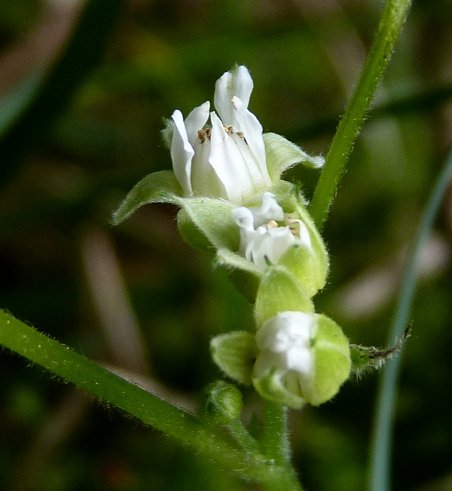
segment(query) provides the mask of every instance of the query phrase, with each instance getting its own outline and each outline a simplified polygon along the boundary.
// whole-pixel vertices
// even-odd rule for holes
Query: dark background
[[[383,3],[369,0],[159,1],[90,1],[82,23],[78,23],[77,2],[12,1],[0,0],[0,306],[85,355],[143,376],[153,387],[191,407],[197,404],[202,387],[221,375],[209,357],[208,340],[219,332],[252,327],[251,309],[222,272],[214,269],[209,258],[188,248],[178,236],[173,206],[146,207],[117,229],[109,226],[109,216],[130,188],[147,173],[171,167],[170,158],[159,133],[175,108],[185,113],[213,96],[215,80],[236,63],[248,66],[256,83],[250,106],[266,130],[282,134],[311,153],[326,153],[339,117],[357,79],[377,25]],[[316,297],[317,310],[337,320],[353,343],[384,345],[399,287],[402,266],[424,204],[447,153],[451,135],[452,13],[451,2],[418,0],[414,6],[371,113],[355,149],[324,232],[332,259],[328,287]],[[117,411],[78,393],[15,355],[0,352],[0,488],[20,490],[251,490],[208,462]],[[451,301],[450,242],[452,230],[452,196],[449,189],[424,254],[413,312],[413,334],[404,351],[396,418],[394,453],[394,489],[415,491],[452,490],[451,355]],[[308,491],[347,491],[364,489],[377,377],[375,373],[347,383],[333,402],[291,414],[294,460]],[[301,182],[308,198],[311,194],[318,172],[303,170],[287,176]]]

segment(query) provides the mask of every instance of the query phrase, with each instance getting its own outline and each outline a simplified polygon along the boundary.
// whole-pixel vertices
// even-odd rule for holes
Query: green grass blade
[[[388,491],[391,487],[390,479],[391,461],[392,431],[393,426],[397,380],[400,364],[400,356],[388,360],[382,372],[377,395],[375,420],[370,450],[370,457],[368,491]],[[434,220],[448,185],[452,177],[452,152],[451,152],[441,172],[430,196],[422,216],[409,259],[405,270],[398,302],[389,333],[388,346],[401,336],[409,323],[409,316],[416,286],[416,269],[422,248],[432,228]]]

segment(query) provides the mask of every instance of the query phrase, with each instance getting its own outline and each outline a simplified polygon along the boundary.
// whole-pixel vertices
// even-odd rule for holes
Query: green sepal
[[[311,242],[311,249],[303,246],[292,246],[280,259],[278,264],[287,267],[299,280],[303,288],[310,297],[312,297],[325,286],[329,268],[329,257],[324,242],[315,225],[306,207],[306,201],[304,197],[297,186],[286,181],[278,180],[270,190],[275,195],[278,202],[288,217],[301,220],[304,223],[308,230]]]
[[[317,330],[314,342],[314,360],[315,358],[314,378],[313,382],[303,395],[307,402],[315,406],[319,405],[329,400],[337,394],[341,386],[350,377],[351,365],[350,346],[347,338],[340,327],[331,319],[321,314],[316,314],[317,322]]]
[[[182,194],[182,190],[173,172],[171,171],[158,171],[148,175],[138,182],[127,195],[113,215],[112,220],[112,225],[119,225],[138,209],[146,204],[157,203],[170,203],[177,204]]]
[[[262,272],[255,266],[253,262],[249,261],[239,254],[235,253],[228,249],[222,248],[217,251],[216,258],[216,264],[227,269],[231,271],[235,270],[239,270],[251,275],[257,278],[261,278]]]
[[[290,270],[283,266],[277,265],[268,268],[262,276],[260,284],[257,292],[255,304],[255,313],[256,325],[260,326],[268,319],[275,316],[280,312],[285,311],[291,311],[314,312],[314,306],[311,299],[296,276]]]
[[[307,295],[312,298],[318,291],[324,287],[326,280],[328,268],[327,265],[327,260],[323,254],[317,254],[314,247],[313,250],[301,245],[296,245],[289,248],[286,252],[280,259],[279,264],[291,272],[299,281]]]
[[[191,198],[178,198],[177,203],[181,208],[178,214],[178,226],[182,236],[187,243],[193,247],[204,250],[209,248],[237,250],[239,246],[240,237],[239,230],[232,217],[232,209],[236,206],[226,200],[200,197],[193,197]]]
[[[311,156],[305,152],[299,147],[286,139],[280,135],[273,133],[263,133],[268,172],[272,181],[278,180],[284,171],[299,163],[311,168],[321,168],[325,161],[323,157],[319,156]]]
[[[215,265],[220,266],[226,269],[231,280],[239,292],[247,298],[250,303],[254,303],[262,272],[250,261],[249,261],[242,256],[227,249],[218,249],[215,260]]]
[[[232,331],[232,332],[219,335],[213,338],[210,343],[210,347],[213,360],[222,371],[230,378],[242,384],[249,385],[251,382],[251,376],[254,363],[257,353],[257,347],[254,335],[246,331]]]
[[[253,377],[252,382],[255,389],[262,397],[266,399],[281,405],[287,406],[293,409],[300,409],[306,401],[300,396],[288,390],[280,373],[276,371],[269,371],[267,374],[259,378]]]
[[[294,194],[286,199],[285,207],[291,205],[295,207],[290,213],[294,219],[300,219],[306,226],[309,233],[311,244],[309,248],[305,246],[295,246],[290,248],[280,259],[279,264],[287,267],[301,282],[308,295],[312,297],[325,286],[329,268],[329,257],[324,242],[306,208],[303,201],[304,198],[294,190]]]

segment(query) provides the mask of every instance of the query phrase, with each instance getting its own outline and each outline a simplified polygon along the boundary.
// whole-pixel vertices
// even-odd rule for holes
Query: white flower
[[[247,109],[253,86],[251,77],[246,67],[240,66],[224,74],[216,83],[214,100],[216,109],[220,117],[214,112],[210,112],[210,103],[206,102],[193,110],[185,120],[178,109],[172,115],[172,130],[171,153],[174,172],[185,196],[198,195],[225,199],[238,204],[246,203],[252,196],[263,191],[271,186],[271,180],[267,168],[264,143],[261,125],[255,116]]]
[[[330,400],[338,392],[340,387],[350,375],[351,366],[350,345],[340,327],[333,321],[324,315],[299,311],[282,311],[266,319],[256,333],[256,341],[258,352],[253,369],[252,381],[255,388],[265,398],[293,408],[299,408],[306,402],[316,406]]]
[[[303,245],[307,247],[311,247],[310,235],[305,224],[300,220],[286,220],[287,225],[278,227],[278,222],[284,221],[284,213],[273,194],[267,192],[263,194],[261,207],[248,208],[240,207],[233,209],[233,219],[240,229],[240,253],[248,260],[252,262],[262,271],[270,264],[276,264],[279,260],[290,247],[296,245]]]
[[[270,373],[284,379],[285,384],[290,391],[292,386],[304,388],[310,384],[314,376],[314,355],[313,342],[316,332],[315,314],[293,311],[282,312],[267,320],[257,332],[256,337],[257,344],[260,352],[256,360],[254,368],[254,377],[258,379]]]

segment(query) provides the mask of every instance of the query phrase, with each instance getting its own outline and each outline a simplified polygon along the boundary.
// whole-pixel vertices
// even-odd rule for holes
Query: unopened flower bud
[[[226,424],[239,418],[243,408],[243,399],[242,394],[238,388],[234,385],[223,381],[215,381],[207,387],[207,397],[205,403],[205,413],[208,418],[214,421],[218,424]]]

